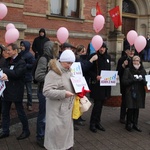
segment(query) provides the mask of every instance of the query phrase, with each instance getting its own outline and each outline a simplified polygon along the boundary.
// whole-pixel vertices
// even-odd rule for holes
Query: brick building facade
[[[99,2],[100,7],[103,15],[105,19],[105,24],[103,29],[99,33],[107,44],[108,45],[109,53],[111,53],[114,59],[115,63],[120,56],[123,46],[123,42],[126,32],[132,29],[136,30],[140,34],[146,36],[146,33],[150,32],[150,24],[149,13],[150,15],[149,6],[149,1],[145,0],[141,1],[142,0],[106,0],[108,1],[98,0],[61,0],[63,10],[61,15],[53,14],[53,10],[52,3],[57,7],[56,2],[60,2],[59,0],[55,1],[56,0],[1,0],[1,2],[5,4],[8,8],[8,12],[5,18],[0,21],[0,29],[1,33],[0,38],[0,43],[6,44],[4,39],[6,30],[6,25],[12,22],[19,31],[20,35],[18,42],[23,39],[28,40],[32,43],[34,38],[38,36],[38,32],[40,28],[45,28],[48,37],[52,40],[57,40],[56,33],[59,27],[65,27],[69,30],[69,35],[68,42],[76,46],[79,44],[83,44],[86,48],[92,37],[96,34],[93,29],[93,23],[96,3]],[[123,25],[117,29],[115,29],[113,24],[110,18],[108,11],[119,4],[123,21]],[[73,1],[78,2],[77,6],[78,10],[78,16],[76,17],[72,16],[68,16],[68,10],[71,5]],[[126,9],[123,10],[124,6],[126,8],[130,8],[126,13]],[[135,9],[135,12],[130,12],[131,9]],[[129,24],[134,21],[134,26]],[[130,7],[132,3],[133,8]]]

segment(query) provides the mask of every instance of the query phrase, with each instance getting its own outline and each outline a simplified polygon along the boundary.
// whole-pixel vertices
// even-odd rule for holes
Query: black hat
[[[71,48],[76,48],[74,46],[69,43],[65,42],[66,43],[62,44],[62,48],[70,47]]]
[[[130,50],[130,45],[126,45],[124,50],[127,51],[125,50]]]
[[[105,45],[104,41],[101,47],[106,48],[107,48],[106,43]]]
[[[106,48],[107,51],[108,49],[106,43],[103,42],[102,46],[100,47]]]

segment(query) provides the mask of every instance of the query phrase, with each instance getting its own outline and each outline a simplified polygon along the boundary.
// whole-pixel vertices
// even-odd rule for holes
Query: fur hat
[[[59,58],[60,62],[75,62],[75,54],[71,51],[73,50],[64,50],[60,56],[60,60]]]

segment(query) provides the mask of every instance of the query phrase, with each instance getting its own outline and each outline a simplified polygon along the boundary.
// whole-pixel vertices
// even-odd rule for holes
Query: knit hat
[[[59,58],[60,62],[75,62],[75,54],[71,51],[73,50],[65,50],[65,52],[64,50],[60,56],[60,60]]]

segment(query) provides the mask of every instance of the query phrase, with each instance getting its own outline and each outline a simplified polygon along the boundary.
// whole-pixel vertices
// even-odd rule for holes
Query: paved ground
[[[146,103],[146,108],[140,111],[139,124],[143,132],[140,133],[135,131],[134,132],[130,132],[126,131],[124,125],[119,123],[118,118],[119,120],[119,116],[120,108],[118,107],[109,107],[105,106],[103,110],[102,119],[102,125],[106,128],[106,132],[98,131],[98,133],[93,133],[89,131],[89,121],[91,109],[83,115],[83,118],[86,119],[85,126],[79,126],[79,131],[75,131],[75,142],[74,149],[77,150],[150,150],[150,133],[149,135],[150,129],[150,93],[147,94]],[[31,112],[27,112],[29,119],[30,128],[31,132],[31,136],[27,139],[21,141],[17,141],[16,138],[21,132],[21,127],[20,123],[14,124],[14,123],[18,121],[16,118],[15,110],[11,110],[12,118],[12,122],[13,122],[10,129],[11,131],[10,135],[8,138],[0,140],[0,150],[42,150],[42,148],[38,147],[35,141],[36,116],[37,114],[38,107],[38,103],[34,103],[34,110]]]

